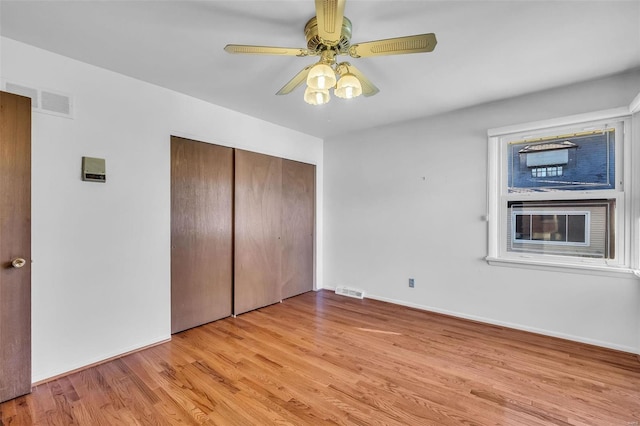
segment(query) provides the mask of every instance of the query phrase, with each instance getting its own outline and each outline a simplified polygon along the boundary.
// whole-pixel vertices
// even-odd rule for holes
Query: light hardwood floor
[[[634,355],[478,323],[369,300],[350,299],[325,291],[308,293],[238,317],[225,319],[172,336],[172,341],[38,386],[31,394],[0,405],[0,425],[158,425],[181,424],[228,425],[310,425],[333,424],[374,425],[639,425],[640,421],[640,363]]]

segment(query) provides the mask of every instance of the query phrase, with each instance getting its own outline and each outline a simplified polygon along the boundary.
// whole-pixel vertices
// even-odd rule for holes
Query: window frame
[[[640,167],[639,149],[632,150],[632,108],[618,108],[608,110],[492,129],[488,130],[487,191],[488,253],[485,259],[490,265],[523,267],[538,269],[627,277],[634,272],[639,278],[638,243],[639,220],[637,203],[633,201],[632,195],[640,186],[638,182],[639,173],[633,173],[633,166]],[[603,125],[621,123],[616,130],[615,148],[616,154],[616,180],[614,189],[582,190],[544,192],[508,193],[508,153],[509,142],[563,134],[598,128]],[[535,253],[509,252],[507,246],[508,205],[510,201],[526,201],[576,200],[585,199],[615,199],[615,259],[599,259]]]

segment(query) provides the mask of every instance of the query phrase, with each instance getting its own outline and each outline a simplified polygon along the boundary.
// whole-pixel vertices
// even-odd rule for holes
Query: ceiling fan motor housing
[[[336,45],[325,44],[327,43],[319,37],[318,33],[317,18],[313,16],[307,23],[304,30],[308,49],[314,52],[321,52],[325,50],[332,49],[336,51],[336,53],[343,54],[347,54],[349,50],[352,33],[352,23],[347,17],[343,17],[341,32],[341,36]]]

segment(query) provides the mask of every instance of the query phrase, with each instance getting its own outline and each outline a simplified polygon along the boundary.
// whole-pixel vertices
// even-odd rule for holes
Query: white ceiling
[[[314,0],[206,1],[113,1],[55,1],[0,0],[0,33],[4,36],[190,95],[256,117],[315,136],[323,137],[454,110],[472,105],[617,73],[640,67],[640,0],[614,1],[538,1],[454,1],[347,0],[345,14],[353,23],[352,43],[416,34],[434,32],[439,40],[434,52],[349,60],[380,88],[380,93],[370,98],[360,97],[350,101],[335,98],[325,106],[309,106],[302,99],[303,87],[286,96],[275,96],[276,92],[302,68],[317,61],[315,57],[308,58],[227,54],[222,48],[228,43],[305,47],[304,25],[314,14]]]

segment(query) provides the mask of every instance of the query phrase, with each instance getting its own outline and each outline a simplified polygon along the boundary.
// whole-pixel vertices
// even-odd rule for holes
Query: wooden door
[[[31,99],[0,91],[0,402],[5,401],[30,392],[31,388]]]
[[[172,334],[222,318],[230,316],[232,312],[233,252],[233,149],[176,137],[171,137],[171,278]]]
[[[234,314],[239,314],[281,301],[280,282],[281,251],[280,247],[281,229],[281,205],[282,159],[266,155],[240,150],[236,150],[235,155],[235,260],[234,293]]]
[[[281,295],[283,299],[313,290],[314,264],[314,238],[315,184],[315,166],[291,160],[283,160],[282,170],[282,234]]]

